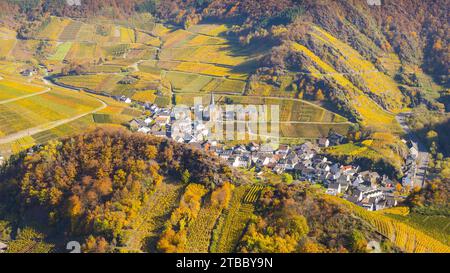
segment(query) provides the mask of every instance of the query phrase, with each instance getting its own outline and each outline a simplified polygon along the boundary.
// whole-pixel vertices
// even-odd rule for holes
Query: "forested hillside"
[[[50,143],[32,155],[21,154],[11,160],[1,171],[0,191],[3,208],[2,213],[9,211],[40,211],[41,219],[35,219],[31,213],[29,221],[47,222],[66,234],[73,237],[91,235],[98,241],[115,242],[122,243],[124,231],[130,228],[142,206],[157,186],[167,180],[173,181],[196,182],[207,188],[213,188],[227,181],[231,182],[239,177],[229,167],[217,160],[210,160],[209,156],[198,150],[153,137],[130,133],[123,130],[98,130],[84,134],[58,142]]]
[[[11,236],[11,251],[21,252],[60,251],[66,242],[74,239],[83,243],[83,250],[89,252],[314,252],[368,252],[367,243],[373,241],[380,242],[381,250],[387,252],[422,252],[449,251],[447,246],[420,231],[376,213],[367,211],[339,198],[326,195],[321,187],[307,183],[283,184],[265,184],[256,182],[248,176],[225,166],[222,161],[206,153],[182,144],[116,129],[99,129],[45,145],[29,155],[23,153],[13,158],[0,170],[0,209],[2,236]]]

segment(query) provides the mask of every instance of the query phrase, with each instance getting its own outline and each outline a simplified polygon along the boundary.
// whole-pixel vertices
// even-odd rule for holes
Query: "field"
[[[40,27],[38,30],[38,33],[36,33],[36,38],[41,39],[54,40],[58,40],[61,34],[67,26],[71,24],[71,20],[65,18],[61,18],[52,16],[53,17],[48,18]]]
[[[59,40],[62,41],[69,41],[76,40],[78,34],[82,26],[82,23],[78,21],[71,21],[64,29],[59,36]]]
[[[207,253],[210,245],[212,232],[217,220],[221,213],[221,209],[213,206],[209,203],[201,208],[197,216],[189,226],[187,232],[187,242],[185,251],[189,253]]]
[[[43,143],[51,139],[56,139],[74,132],[86,129],[95,122],[92,119],[88,114],[103,107],[102,103],[97,99],[84,93],[60,88],[49,88],[43,85],[39,85],[35,83],[23,83],[20,78],[6,77],[0,81],[0,87],[2,91],[0,97],[0,153],[3,155],[8,155],[28,148],[36,144]]]
[[[0,57],[8,57],[11,51],[14,47],[17,41],[18,40],[12,39],[0,39],[0,45],[1,43],[0,52]]]
[[[102,93],[111,93],[114,89],[118,81],[123,78],[123,76],[114,74],[95,74],[93,75],[69,76],[61,77],[56,80],[61,83],[71,86],[82,88],[84,88]]]
[[[253,214],[254,208],[253,204],[244,202],[244,199],[250,188],[245,186],[242,186],[235,189],[229,205],[220,217],[213,232],[213,240],[210,248],[210,252],[217,253],[228,253],[234,251],[240,238]]]
[[[450,220],[448,216],[433,215],[429,216],[416,213],[411,213],[407,215],[402,215],[387,213],[385,215],[393,219],[400,221],[417,229],[428,235],[433,237],[445,244],[450,245]]]
[[[56,61],[63,61],[70,50],[72,46],[72,42],[65,42],[57,46],[56,52],[51,56],[50,55],[49,60]]]
[[[156,249],[156,244],[159,235],[164,227],[165,220],[169,217],[173,209],[175,209],[178,201],[183,191],[183,187],[178,183],[165,181],[158,185],[154,193],[149,198],[141,210],[140,217],[136,217],[136,222],[132,223],[133,228],[126,232],[126,247],[120,250],[125,251],[139,252],[142,251],[150,251],[154,252]]]
[[[41,125],[44,125],[53,121],[62,120],[91,111],[101,106],[98,101],[86,96],[74,92],[70,93],[62,90],[57,90],[44,94],[35,96],[31,98],[27,98],[0,105],[0,135],[4,136]]]
[[[2,79],[4,80],[0,80],[0,102],[20,97],[25,96],[31,95],[34,93],[42,92],[42,91],[46,90],[46,88],[38,86],[27,84],[19,83],[19,82],[6,79]]]

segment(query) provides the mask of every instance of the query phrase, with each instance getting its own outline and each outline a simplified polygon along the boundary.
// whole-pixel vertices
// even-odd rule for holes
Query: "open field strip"
[[[15,39],[8,39],[6,40],[0,39],[0,45],[1,43],[0,52],[0,56],[2,57],[6,57],[10,56],[11,52],[14,48],[17,43],[17,40]]]
[[[67,25],[68,26],[72,21],[72,20],[65,18],[61,18],[53,16],[52,16],[44,22],[44,23],[41,27],[36,35],[37,39],[58,40],[59,37]]]

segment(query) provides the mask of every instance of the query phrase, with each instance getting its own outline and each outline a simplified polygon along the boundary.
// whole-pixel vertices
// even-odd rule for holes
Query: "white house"
[[[146,134],[147,134],[152,130],[148,127],[145,126],[140,128],[139,127],[138,132],[140,132]]]
[[[148,124],[152,123],[153,119],[149,117],[147,117],[144,121],[145,124],[150,125]]]

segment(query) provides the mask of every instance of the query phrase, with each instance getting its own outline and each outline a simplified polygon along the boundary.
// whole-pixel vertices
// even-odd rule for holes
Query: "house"
[[[356,198],[357,202],[359,202],[364,198],[363,191],[357,188],[356,190],[355,188],[351,196],[355,198]],[[355,201],[354,203],[356,203]]]
[[[129,124],[131,130],[135,131],[144,126],[146,126],[146,124],[141,120],[137,119],[133,119]]]
[[[325,162],[320,162],[320,163],[316,165],[316,169],[319,170],[327,172],[330,172],[330,168],[331,169],[329,165]]]
[[[341,185],[338,183],[331,183],[328,187],[327,191],[325,191],[329,194],[334,195],[340,194],[342,190]]]
[[[202,144],[198,143],[190,143],[189,145],[194,148],[199,150],[203,150],[203,148]]]
[[[285,161],[286,166],[286,170],[293,170],[295,166],[299,163],[300,159],[298,157],[295,153],[292,153],[288,155]]]
[[[418,156],[418,148],[417,150],[416,146],[412,146],[409,150],[411,156],[413,160],[416,160]]]
[[[249,146],[250,151],[255,152],[253,151],[258,151],[260,147],[260,145],[254,142],[251,142]]]
[[[383,192],[381,190],[377,189],[369,189],[371,190],[364,191],[362,194],[364,198],[378,198],[382,196],[383,194]]]
[[[333,175],[338,174],[339,174],[340,177],[340,165],[337,163],[336,163],[332,165],[331,164],[330,171]]]
[[[411,177],[410,176],[406,176],[402,178],[402,186],[404,187],[408,186],[412,187],[413,185],[413,181]]]
[[[361,175],[359,175],[353,180],[352,185],[353,187],[357,187],[361,184],[364,183],[364,180]]]
[[[223,120],[226,121],[231,121],[235,120],[235,112],[233,111],[225,111],[223,114]]]
[[[250,163],[250,159],[246,157],[234,156],[232,156],[228,158],[228,163],[232,166],[238,168],[248,168]]]
[[[159,137],[167,137],[167,135],[166,131],[156,131],[152,130],[150,133],[151,135]]]
[[[366,198],[361,201],[361,206],[366,209],[370,211],[374,211],[377,210],[376,203],[377,205],[377,199],[373,197],[371,198]]]
[[[273,147],[269,144],[264,144],[260,146],[260,152],[269,153],[273,153],[274,151]]]
[[[278,164],[274,167],[273,171],[278,174],[282,174],[286,169],[286,164]]]
[[[148,116],[145,120],[144,118],[144,122],[147,126],[148,125],[153,122],[153,119],[149,117]]]
[[[288,145],[280,145],[278,150],[275,152],[278,154],[287,155],[289,153],[290,149]]]
[[[158,124],[156,125],[161,126],[169,124],[170,120],[170,116],[159,116],[155,118],[155,124]]]
[[[328,147],[330,144],[330,140],[329,142],[328,138],[320,138],[318,141],[319,147]]]
[[[37,70],[33,68],[34,69],[26,69],[20,72],[21,75],[27,77],[32,77],[34,74],[35,72],[36,74]]]

